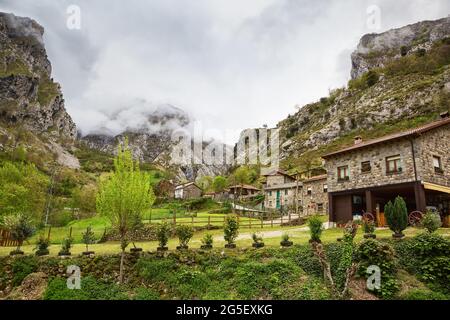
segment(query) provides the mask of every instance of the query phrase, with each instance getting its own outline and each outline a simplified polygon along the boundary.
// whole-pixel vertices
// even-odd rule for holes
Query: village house
[[[447,112],[437,121],[406,131],[363,142],[360,137],[356,137],[354,145],[322,156],[326,161],[330,222],[344,223],[367,212],[378,216],[383,214],[385,204],[397,196],[402,196],[406,201],[408,212],[417,211],[424,212],[431,207],[438,211],[444,216],[449,214],[450,200],[450,119]]]
[[[189,182],[189,183],[182,184],[175,187],[174,192],[175,199],[187,199],[200,198],[202,194],[202,189],[193,182]]]
[[[259,195],[261,190],[251,185],[243,184],[237,184],[239,185],[235,185],[228,187],[229,191],[229,197],[233,199],[247,200]]]
[[[322,214],[328,214],[328,195],[327,174],[312,177],[302,181],[301,197],[298,204],[302,207],[302,211],[303,215]]]
[[[274,169],[262,175],[267,179],[264,185],[264,193],[265,197],[264,208],[285,211],[289,210],[292,211],[296,211],[296,201],[300,192],[301,186],[295,178],[282,170]]]

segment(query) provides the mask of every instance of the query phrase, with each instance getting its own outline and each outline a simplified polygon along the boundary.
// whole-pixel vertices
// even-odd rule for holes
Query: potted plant
[[[82,241],[85,245],[86,247],[86,251],[82,253],[84,256],[88,256],[93,255],[96,253],[93,251],[89,251],[89,246],[90,244],[94,244],[96,241],[94,231],[93,233],[91,226],[87,227],[86,232],[82,233]]]
[[[239,231],[239,224],[236,216],[234,215],[229,215],[225,218],[224,227],[224,238],[227,243],[226,245],[225,243],[225,248],[236,248],[236,244],[234,242],[236,239],[238,235]]]
[[[162,222],[159,226],[157,230],[157,237],[159,244],[157,251],[167,251],[168,249],[167,245],[169,237],[170,229],[170,227],[168,223],[166,222]]]
[[[58,256],[62,257],[67,256],[71,256],[71,254],[70,250],[72,246],[73,240],[74,239],[70,237],[66,237],[68,238],[63,239],[61,247],[61,249],[58,254]]]
[[[257,233],[253,233],[252,236],[253,242],[252,247],[256,248],[260,248],[264,247],[264,245],[263,238],[259,235]]]
[[[212,249],[213,245],[213,236],[211,234],[207,233],[208,234],[205,234],[201,241],[202,242],[201,249]]]
[[[384,209],[387,222],[389,227],[394,233],[392,236],[395,239],[400,239],[404,237],[402,231],[406,229],[408,222],[408,216],[407,211],[406,204],[403,198],[399,196],[397,196],[393,204],[390,200],[385,206]]]
[[[311,216],[308,220],[308,224],[310,232],[311,239],[309,241],[310,243],[314,242],[319,243],[321,243],[320,237],[322,233],[323,229],[323,226],[321,218],[317,215],[313,215],[315,216]]]
[[[36,256],[44,256],[49,254],[49,250],[48,248],[50,244],[49,240],[42,235],[41,235],[38,240],[35,247],[36,253],[35,251]]]
[[[3,225],[10,233],[11,240],[17,241],[17,248],[9,253],[11,256],[18,255],[22,255],[25,253],[21,249],[23,242],[33,235],[35,230],[34,226],[31,220],[27,215],[19,213],[19,214],[10,215],[5,217],[4,216]]]
[[[293,242],[289,240],[290,238],[289,234],[285,233],[282,236],[282,241],[281,239],[280,245],[283,247],[289,247],[293,245]]]
[[[176,230],[176,233],[178,237],[179,241],[179,246],[177,246],[177,250],[187,250],[188,248],[188,244],[194,233],[193,228],[187,225],[179,225]]]
[[[375,239],[376,237],[375,233],[374,235],[375,229],[375,225],[374,221],[368,219],[364,219],[362,223],[362,225],[364,233],[364,238],[368,239],[369,238]]]
[[[423,217],[421,222],[421,226],[426,229],[429,233],[432,233],[436,231],[442,224],[441,219],[439,214],[431,211],[427,211],[425,215]]]

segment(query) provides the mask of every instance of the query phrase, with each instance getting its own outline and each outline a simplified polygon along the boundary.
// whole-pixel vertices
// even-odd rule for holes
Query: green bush
[[[50,254],[48,248],[50,244],[50,241],[42,235],[41,235],[38,240],[36,244],[35,251],[36,249],[36,255],[39,256]]]
[[[136,268],[140,276],[142,276],[145,280],[153,282],[158,281],[163,281],[168,279],[173,276],[178,267],[176,263],[173,259],[169,258],[159,259],[151,258],[140,258],[136,266]]]
[[[89,250],[89,245],[94,244],[96,241],[95,235],[90,226],[88,227],[87,227],[86,231],[82,233],[82,242],[85,244],[86,248],[86,252],[90,251]]]
[[[419,289],[415,289],[415,290],[408,291],[407,293],[401,296],[401,299],[406,300],[447,300],[450,298],[449,297],[442,293],[432,291],[428,290]]]
[[[362,224],[364,233],[369,234],[373,234],[375,230],[375,225],[374,221],[366,219],[364,219]]]
[[[321,216],[316,215],[315,216],[311,216],[308,220],[308,224],[311,237],[311,241],[320,242],[320,238],[323,230],[322,221],[320,217]]]
[[[44,295],[44,300],[128,300],[127,294],[122,291],[120,287],[114,284],[102,282],[91,276],[81,277],[81,289],[76,289],[72,290],[67,288],[67,279],[58,277],[51,279]]]
[[[224,228],[224,236],[225,242],[226,240],[228,244],[233,244],[239,233],[239,225],[237,217],[234,215],[229,215],[225,217]]]
[[[17,286],[21,284],[24,278],[30,274],[36,272],[38,268],[38,264],[36,258],[32,256],[26,256],[22,257],[15,258],[11,265],[11,270],[13,274],[12,283],[13,286]]]
[[[71,254],[70,250],[72,246],[73,242],[73,238],[69,237],[66,237],[62,242],[61,246],[61,250],[59,251],[59,255],[69,255]]]
[[[213,242],[213,236],[210,234],[208,233],[204,235],[201,241],[203,245],[212,246]]]
[[[436,231],[442,224],[441,220],[440,215],[429,211],[423,216],[423,218],[421,222],[421,226],[424,227],[427,231],[431,233]]]
[[[152,289],[150,288],[140,287],[135,290],[135,294],[133,298],[133,300],[158,300],[161,298],[160,297],[159,293]]]
[[[258,233],[253,233],[252,235],[252,239],[254,243],[259,244],[257,243],[262,243],[263,241],[262,235],[261,237]]]
[[[399,196],[397,196],[393,204],[390,200],[387,204],[386,204],[384,208],[386,219],[390,229],[393,231],[395,236],[400,237],[404,236],[402,232],[407,227],[408,223],[408,216],[407,211],[406,204],[403,198]]]
[[[162,222],[159,226],[157,232],[157,237],[159,245],[159,247],[166,247],[167,243],[168,243],[170,231],[170,227],[168,223],[164,222]]]
[[[356,251],[355,259],[360,263],[357,272],[360,276],[368,277],[367,270],[368,267],[374,265],[379,267],[381,272],[381,288],[372,290],[376,295],[385,298],[391,298],[395,296],[399,288],[396,278],[397,263],[396,262],[394,250],[389,244],[372,239],[367,239],[360,243]]]
[[[194,233],[193,228],[187,225],[179,225],[176,230],[176,233],[179,239],[179,242],[180,246],[185,247],[187,246]]]
[[[320,276],[324,276],[323,275],[322,269],[318,258],[314,254],[310,246],[306,245],[295,245],[293,252],[294,260],[297,265],[308,274],[320,277]]]

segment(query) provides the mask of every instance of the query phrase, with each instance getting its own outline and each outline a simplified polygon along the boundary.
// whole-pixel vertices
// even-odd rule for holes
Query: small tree
[[[160,247],[163,251],[167,244],[168,243],[170,231],[170,227],[168,223],[164,221],[158,226],[157,233],[157,237],[159,244],[159,249]]]
[[[393,237],[397,238],[401,238],[405,235],[401,232],[406,229],[408,222],[408,216],[407,211],[406,204],[403,198],[399,196],[397,196],[393,204],[390,200],[386,205],[384,209],[386,218],[388,224],[390,229],[394,232]]]
[[[34,250],[36,250],[36,255],[39,256],[47,255],[49,254],[49,250],[48,248],[50,244],[49,240],[42,235],[41,234],[36,244],[36,246]]]
[[[19,254],[24,254],[20,249],[24,241],[26,240],[34,234],[35,230],[34,224],[29,216],[24,214],[18,213],[20,214],[15,214],[4,217],[3,224],[4,228],[10,232],[11,239],[17,242],[17,246],[16,250],[12,251],[10,255]]]
[[[118,149],[117,156],[114,161],[114,170],[108,178],[100,182],[100,185],[96,203],[98,212],[111,220],[113,227],[117,229],[119,233],[122,253],[120,264],[120,282],[123,283],[125,250],[128,245],[128,234],[136,220],[136,216],[141,216],[144,210],[150,208],[155,199],[154,193],[150,184],[150,176],[146,173],[140,171],[139,163],[133,161],[132,154],[128,147],[128,142],[126,139],[123,145],[119,144]]]
[[[224,228],[224,238],[228,245],[228,247],[235,247],[234,242],[237,237],[239,233],[239,224],[237,218],[237,216],[233,215],[229,215],[225,217]]]
[[[204,236],[201,240],[202,244],[202,248],[212,248],[213,242],[213,236],[210,234],[208,233],[204,235]]]
[[[179,248],[187,248],[188,246],[188,244],[194,233],[193,228],[187,225],[179,225],[177,228],[176,233],[179,239],[179,244],[180,244]]]
[[[431,212],[432,211],[427,211],[427,212],[423,217],[422,221],[421,222],[421,226],[425,228],[429,233],[432,233],[436,231],[442,224],[439,214]]]
[[[308,220],[308,224],[310,232],[311,237],[310,242],[315,242],[319,243],[321,242],[320,238],[323,230],[323,226],[321,218],[317,215],[313,215],[315,216],[311,216]]]
[[[227,182],[226,178],[222,176],[216,176],[213,181],[213,188],[214,192],[223,192],[225,188],[226,188]]]
[[[71,255],[70,249],[71,249],[73,241],[73,239],[72,237],[68,237],[64,239],[63,240],[61,245],[61,249],[59,253],[57,254],[60,256],[67,256]]]
[[[96,241],[94,232],[93,232],[91,227],[90,226],[85,230],[87,231],[82,234],[82,242],[85,244],[86,248],[86,253],[89,253],[89,248],[88,248],[90,244],[94,244],[95,242]]]

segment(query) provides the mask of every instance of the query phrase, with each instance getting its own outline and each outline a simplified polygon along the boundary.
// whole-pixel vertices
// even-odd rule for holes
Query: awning
[[[450,187],[443,186],[435,184],[429,183],[423,183],[425,189],[430,190],[432,190],[441,192],[445,193],[450,194]]]

